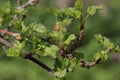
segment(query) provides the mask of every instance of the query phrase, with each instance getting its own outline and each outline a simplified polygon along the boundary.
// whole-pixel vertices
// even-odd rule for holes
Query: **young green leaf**
[[[7,56],[19,56],[23,49],[25,45],[25,44],[24,40],[23,42],[20,42],[16,40],[13,42],[13,47],[8,49],[10,50],[7,51]]]
[[[49,11],[53,13],[56,17],[58,21],[61,21],[62,22],[66,19],[70,19],[71,20],[75,18],[80,18],[81,16],[81,11],[78,10],[74,8],[70,8],[66,9],[58,10],[54,8],[50,8]],[[54,12],[52,12],[52,11],[53,11]]]
[[[7,15],[11,13],[12,7],[10,1],[6,2],[0,9],[0,13],[4,14],[2,15]]]
[[[118,44],[114,49],[116,52],[120,52],[120,48]]]
[[[71,24],[72,20],[73,19],[67,18],[63,20],[64,27],[65,26],[69,26]]]
[[[74,8],[77,10],[81,10],[83,7],[81,0],[77,0],[75,3]]]
[[[22,42],[15,40],[13,44],[15,46],[13,47],[19,50],[22,50],[24,48],[25,44],[24,40],[23,42]]]
[[[107,60],[108,59],[108,55],[107,52],[104,51],[102,54],[102,58],[103,60]]]
[[[7,55],[8,57],[19,56],[20,54],[19,50],[18,50],[14,48],[9,48],[8,52],[7,50]]]
[[[55,61],[55,66],[54,64],[55,70],[56,71],[60,69],[62,69],[62,70],[67,68],[69,65],[69,59],[68,58],[64,58],[60,57],[61,58],[57,58]]]
[[[21,22],[22,31],[20,32],[23,34],[25,34],[29,28],[25,26],[27,25],[24,24],[24,22]]]
[[[72,34],[68,36],[70,37],[66,38],[68,39],[64,41],[64,44],[69,45],[71,42],[72,41],[77,38],[76,37],[74,34]]]
[[[70,72],[74,70],[78,65],[79,64],[79,60],[76,58],[74,58],[70,60],[70,65],[69,63],[68,71],[70,71]]]
[[[81,16],[81,11],[79,11],[73,8],[67,8],[69,9],[65,9],[65,15],[69,18],[73,18],[71,17],[76,18],[80,18]]]
[[[28,11],[26,10],[25,9],[20,7],[21,8],[14,9],[14,13],[16,14],[23,15]]]
[[[100,58],[101,58],[101,53],[95,53],[94,57],[96,61],[97,60]]]
[[[66,73],[67,73],[66,70],[66,69],[62,70],[59,70],[54,73],[54,74],[56,77],[61,78],[65,77]]]
[[[56,53],[58,52],[59,48],[58,47],[54,45],[50,45],[50,47],[45,47],[45,52],[42,54],[45,56],[51,56],[52,58],[56,58]]]
[[[100,6],[90,6],[89,8],[88,6],[87,13],[90,15],[94,15],[98,12],[97,11],[102,9],[102,7]]]
[[[39,23],[40,24],[35,23],[32,23],[31,25],[30,23],[30,27],[35,31],[42,34],[42,33],[46,33],[47,32],[47,28],[43,25]]]
[[[99,34],[95,35],[95,36],[98,42],[104,46],[106,48],[110,48],[111,49],[115,48],[115,44],[109,40],[109,39],[105,37],[100,34]]]

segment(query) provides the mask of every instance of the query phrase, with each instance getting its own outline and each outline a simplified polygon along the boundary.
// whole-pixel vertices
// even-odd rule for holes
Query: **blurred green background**
[[[115,43],[120,45],[120,3],[119,5],[120,0],[82,0],[85,6],[87,6],[93,4],[97,4],[103,6],[103,10],[100,11],[97,15],[90,17],[85,25],[86,26],[85,33],[84,46],[81,48],[80,49],[81,52],[85,53],[85,59],[90,60],[90,62],[93,58],[93,54],[99,50],[100,45],[96,43],[94,36],[94,34],[99,33],[111,39],[111,41],[115,42]],[[28,60],[26,60],[19,58],[1,58],[0,61],[0,80],[53,80],[54,78],[46,71],[37,65]],[[66,79],[69,80],[120,80],[120,56],[117,52],[115,55],[110,54],[110,58],[108,60],[89,69],[87,69],[79,67],[75,69],[76,70],[72,72],[67,74]],[[54,20],[55,19],[53,15],[45,11],[49,7],[53,7],[57,6],[59,8],[63,8],[72,5],[72,3],[67,3],[67,2],[61,5],[57,3],[60,1],[68,1],[66,0],[41,0],[39,4],[36,6],[27,8],[28,10],[28,18],[29,22],[26,22],[27,25],[27,23],[35,21],[40,22],[49,28],[52,29],[55,23]],[[49,58],[42,58],[42,62],[43,61],[47,64],[52,67],[51,63],[52,65],[53,60]],[[15,5],[17,0],[0,0],[0,5],[7,1],[11,1],[12,4]],[[22,0],[25,2],[28,0]]]

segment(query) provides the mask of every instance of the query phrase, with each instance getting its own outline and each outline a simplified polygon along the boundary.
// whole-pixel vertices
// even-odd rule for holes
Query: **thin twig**
[[[70,50],[71,52],[75,51],[78,47],[80,47],[81,44],[83,40],[84,36],[84,24],[85,24],[84,20],[81,19],[81,20],[80,24],[81,22],[80,26],[80,30],[79,35],[76,40],[75,39],[72,43],[72,46]]]
[[[28,59],[33,62],[37,64],[49,72],[50,72],[50,74],[54,76],[53,70],[46,65],[44,63],[37,59],[33,57],[32,56],[30,53],[21,57],[24,57],[22,58]],[[13,44],[4,39],[0,37],[0,42],[8,46],[9,47],[13,47]]]
[[[1,30],[0,28],[0,33],[2,33],[12,35],[13,33],[14,32],[10,32],[6,30]]]
[[[84,23],[86,22],[82,21],[81,22],[80,30],[79,37],[79,42],[81,43],[84,37]]]
[[[98,59],[92,62],[84,61],[85,60],[80,61],[80,65],[83,67],[85,67],[89,68],[94,66],[102,61],[102,57],[101,55]],[[104,51],[110,52],[111,50],[111,48],[108,48]],[[102,51],[101,54],[103,54]]]
[[[27,8],[29,6],[34,6],[40,1],[38,0],[30,0],[23,5],[22,6],[23,8]]]
[[[39,60],[35,58],[31,55],[30,56],[30,52],[29,54],[24,56],[25,59],[29,59],[31,61],[35,63],[47,71],[53,76],[55,76],[53,70],[45,64]]]
[[[21,35],[19,33],[15,33],[5,30],[1,30],[0,28],[0,34],[1,32],[3,37],[6,33],[7,34],[10,35],[14,37],[18,40],[22,39],[21,38]]]
[[[21,18],[21,22],[22,21],[27,17],[27,14],[23,14]]]
[[[1,37],[0,38],[0,42],[8,46],[9,47],[13,47],[13,44],[9,42]]]
[[[33,55],[29,54],[21,57],[25,57],[23,58],[28,59],[33,62],[37,64],[49,72],[53,75],[54,75],[53,72],[53,70],[43,63],[39,60],[31,56]],[[0,37],[0,42],[8,46],[9,47],[13,47],[13,44],[4,39]]]
[[[99,62],[103,59],[100,58],[92,62],[88,62],[83,60],[80,62],[80,66],[88,68],[92,67],[99,63],[101,63]]]
[[[28,54],[28,55],[25,56],[25,59],[28,59],[32,61],[40,66],[49,72],[51,72],[53,70],[46,65],[37,59]]]
[[[52,38],[44,38],[40,37],[40,39],[50,44],[55,44],[49,40]]]

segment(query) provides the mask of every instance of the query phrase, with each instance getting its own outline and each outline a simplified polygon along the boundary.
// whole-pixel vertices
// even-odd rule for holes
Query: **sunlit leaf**
[[[46,33],[47,32],[47,28],[43,25],[39,23],[40,24],[34,23],[33,23],[30,25],[33,30],[39,33]]]
[[[95,35],[95,36],[98,42],[104,46],[105,48],[109,48],[114,49],[115,48],[115,44],[112,42],[107,38],[99,34]]]
[[[102,7],[100,6],[92,6],[88,7],[87,11],[89,15],[94,15],[98,12],[97,11],[102,9]]]
[[[56,58],[56,53],[58,52],[59,48],[58,47],[54,45],[50,45],[50,47],[45,47],[45,52],[42,54],[45,56],[50,56],[54,58]]]
[[[95,53],[94,57],[96,61],[97,60],[100,58],[101,58],[101,53]]]
[[[13,46],[19,50],[22,50],[24,48],[25,44],[24,40],[23,42],[18,42],[20,41],[15,40],[13,44],[15,45]]]
[[[20,51],[14,48],[9,48],[8,52],[7,50],[7,55],[8,57],[19,56],[20,53],[18,52]]]
[[[72,58],[70,61],[69,68],[68,66],[68,71],[72,71],[76,68],[74,67],[77,67],[79,63],[79,60],[76,58]]]
[[[81,0],[77,0],[75,3],[75,4],[74,8],[78,10],[81,10],[83,6]]]
[[[120,48],[118,44],[115,48],[115,51],[120,52]]]
[[[66,39],[68,40],[65,40],[64,44],[69,45],[71,42],[72,41],[77,38],[76,37],[74,34],[70,34],[72,35],[68,35],[70,36]]]
[[[23,15],[27,12],[24,8],[18,7],[18,8],[14,10],[14,13],[18,14]]]
[[[61,78],[65,77],[66,73],[66,69],[62,70],[59,70],[53,74],[57,77],[60,78]]]
[[[10,1],[9,1],[5,3],[1,8],[0,12],[3,14],[10,14],[10,13],[12,9],[12,7]]]
[[[103,60],[107,60],[108,59],[108,55],[107,52],[104,51],[103,55],[102,56]]]
[[[58,60],[57,58],[54,66],[58,69],[56,70],[61,69],[66,69],[66,68],[69,64],[69,59],[67,58],[58,58]]]

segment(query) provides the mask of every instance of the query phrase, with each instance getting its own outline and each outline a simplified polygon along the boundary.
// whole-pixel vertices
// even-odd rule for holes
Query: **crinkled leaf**
[[[31,28],[35,31],[39,33],[46,33],[47,32],[47,28],[43,25],[39,23],[40,24],[35,23],[31,23],[33,24],[30,24]]]
[[[56,71],[60,69],[66,69],[67,66],[68,68],[69,63],[69,59],[67,58],[58,58],[60,59],[56,59],[55,64],[54,66]]]
[[[108,47],[112,49],[115,47],[114,43],[110,42],[110,40],[108,38],[104,37],[103,38],[103,43],[102,41],[103,46]]]
[[[114,50],[117,52],[120,52],[120,47],[117,45]]]
[[[1,7],[0,12],[3,14],[9,14],[11,12],[12,8],[10,1],[7,2]]]
[[[55,43],[58,43],[59,39],[59,37],[60,37],[58,32],[56,31],[51,31],[53,32],[49,32],[49,36],[52,37],[51,41]]]
[[[96,53],[94,56],[95,60],[97,60],[101,58],[104,60],[107,60],[108,58],[108,51],[101,51],[100,53]]]
[[[17,19],[18,20],[13,20],[12,23],[14,26],[15,30],[20,31],[21,31],[21,21]]]
[[[74,8],[70,8],[66,9],[58,10],[54,8],[50,8],[49,11],[52,12],[53,10],[53,13],[57,18],[58,21],[65,21],[63,20],[67,19],[80,18],[81,16],[81,11],[78,10]]]
[[[22,42],[15,40],[13,44],[16,49],[21,50],[24,48],[25,44],[24,40],[23,42]]]
[[[74,8],[78,10],[81,10],[83,6],[81,0],[77,0],[75,3],[75,4]]]
[[[18,49],[13,48],[9,48],[8,53],[7,51],[7,56],[10,57],[15,56],[19,56],[20,53]]]
[[[70,34],[72,35],[68,35],[70,36],[66,39],[68,40],[65,40],[64,44],[69,45],[71,42],[72,41],[77,38],[76,37],[74,34]]]
[[[103,60],[107,60],[108,58],[108,54],[106,53],[105,52],[102,56]]]
[[[25,26],[24,22],[21,22],[22,30],[22,34],[25,34],[27,32],[28,28],[28,27]]]
[[[94,56],[95,60],[99,60],[97,59],[101,58],[101,53],[96,53]]]
[[[70,60],[70,65],[69,63],[68,71],[73,71],[75,68],[76,67],[78,66],[79,62],[80,61],[76,58],[74,58]]]
[[[69,18],[73,17],[76,18],[80,18],[81,14],[81,12],[73,8],[67,8],[69,9],[65,9],[65,15],[69,17]]]
[[[64,41],[65,37],[66,37],[67,31],[65,27],[62,27],[60,33],[59,31],[59,36],[58,36],[60,40],[60,41]]]
[[[102,42],[103,40],[103,36],[100,34],[96,34],[94,35],[96,39],[98,42]]]
[[[60,37],[58,35],[60,34],[56,31],[53,31],[48,34],[52,37]]]
[[[67,18],[63,20],[63,24],[66,26],[70,25],[72,20],[73,19]]]
[[[24,15],[27,11],[23,8],[19,7],[18,9],[15,9],[14,13],[17,14]]]
[[[59,70],[54,73],[54,74],[56,77],[61,78],[65,77],[66,73],[67,73],[66,70],[66,69],[62,70]]]
[[[115,44],[109,40],[109,39],[105,37],[100,34],[99,34],[95,35],[95,36],[98,42],[102,44],[104,47],[113,49],[114,47],[115,49]]]
[[[58,52],[59,48],[58,47],[54,45],[50,45],[50,47],[45,47],[45,52],[42,54],[45,56],[50,56],[54,58],[56,58],[56,53]]]
[[[87,11],[89,15],[94,15],[98,12],[97,11],[102,9],[102,7],[100,6],[92,6],[88,7]]]

